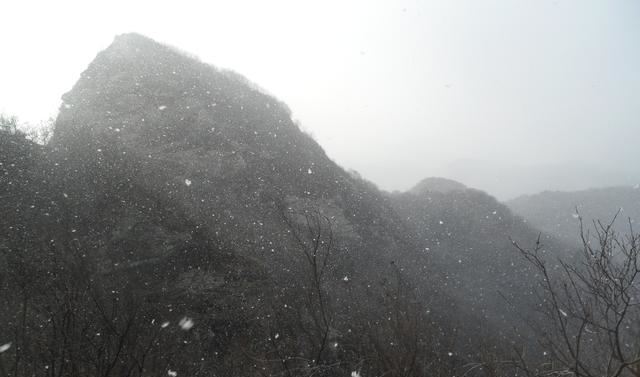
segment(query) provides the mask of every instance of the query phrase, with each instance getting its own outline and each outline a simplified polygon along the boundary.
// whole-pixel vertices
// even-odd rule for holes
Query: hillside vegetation
[[[69,93],[65,93],[50,143],[41,146],[29,140],[5,118],[0,133],[0,228],[0,346],[0,376],[346,376],[391,376],[512,375],[518,369],[512,349],[526,349],[536,361],[546,354],[522,316],[537,305],[539,271],[520,254],[513,241],[529,246],[541,241],[550,264],[559,268],[556,256],[573,260],[575,252],[551,235],[538,238],[539,230],[487,194],[441,178],[428,178],[406,193],[388,194],[337,166],[314,140],[297,127],[287,106],[235,73],[223,71],[138,34],[124,34],[96,56]]]

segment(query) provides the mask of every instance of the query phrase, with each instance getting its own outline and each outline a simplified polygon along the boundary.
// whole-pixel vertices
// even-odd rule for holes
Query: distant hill
[[[594,188],[616,185],[634,185],[640,178],[640,173],[619,171],[612,167],[605,167],[583,162],[571,162],[547,164],[520,164],[516,162],[506,161],[458,160],[441,168],[438,173],[444,176],[463,182],[468,185],[485,191],[502,201],[511,199],[524,194],[534,194],[543,190],[575,191],[590,187]]]
[[[449,179],[437,177],[430,177],[424,179],[411,189],[408,191],[415,194],[422,194],[429,191],[440,192],[445,193],[453,191],[462,191],[466,190],[466,186],[456,181]]]
[[[480,322],[467,321],[478,325],[472,331],[506,339],[513,335],[527,337],[528,329],[518,326],[515,332],[513,326],[519,322],[518,318],[533,301],[531,283],[535,279],[529,265],[517,253],[512,240],[526,247],[530,247],[535,244],[539,231],[490,195],[475,189],[470,189],[455,181],[431,178],[420,182],[417,186],[405,193],[393,195],[393,201],[396,209],[412,228],[416,241],[421,244],[424,264],[428,265],[427,271],[433,278],[433,284],[453,300],[448,303],[453,307],[458,307],[481,318]],[[548,254],[571,258],[572,251],[552,236],[547,235],[541,239]],[[514,311],[506,310],[505,299],[518,304]]]
[[[579,215],[588,228],[594,220],[608,224],[619,211],[618,217],[614,225],[618,232],[629,233],[629,220],[634,224],[640,223],[640,190],[635,186],[627,186],[625,187],[614,187],[575,191],[546,191],[538,194],[521,196],[505,203],[516,213],[524,217],[534,226],[549,234],[562,239],[566,242],[574,244],[581,242],[579,236]]]

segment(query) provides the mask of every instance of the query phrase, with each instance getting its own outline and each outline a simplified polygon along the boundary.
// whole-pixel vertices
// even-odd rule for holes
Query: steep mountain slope
[[[97,164],[91,171],[76,170],[77,165],[61,160],[44,148],[29,141],[19,134],[0,133],[0,175],[2,179],[0,235],[0,317],[4,325],[0,330],[0,339],[11,340],[11,350],[3,354],[4,360],[11,360],[9,376],[46,375],[47,370],[56,370],[65,375],[112,375],[125,373],[166,374],[167,367],[189,372],[202,367],[212,373],[226,373],[239,346],[248,350],[259,350],[261,345],[255,342],[271,324],[267,319],[261,323],[254,320],[268,313],[264,298],[273,286],[264,269],[253,262],[232,253],[214,237],[203,232],[177,208],[127,180],[125,176],[111,170],[108,178]],[[199,324],[190,331],[184,331],[179,321]],[[105,181],[95,180],[96,175],[103,177]]]
[[[127,34],[117,37],[110,47],[98,55],[64,99],[57,121],[53,144],[62,159],[78,164],[75,170],[86,172],[104,172],[92,178],[100,188],[113,187],[112,172],[122,173],[127,183],[143,189],[181,209],[188,218],[209,234],[213,234],[240,255],[257,261],[268,270],[274,279],[287,283],[301,266],[291,261],[299,256],[299,246],[292,234],[300,213],[313,213],[318,211],[329,219],[327,226],[333,230],[335,261],[332,267],[330,283],[342,289],[335,291],[347,294],[341,279],[347,275],[352,285],[368,285],[368,277],[383,272],[400,251],[411,250],[403,224],[375,187],[354,179],[327,157],[321,147],[295,125],[286,106],[251,85],[237,74],[221,71],[140,35]],[[105,200],[112,201],[111,193],[104,193]]]
[[[515,212],[528,220],[534,226],[571,244],[577,244],[581,242],[579,234],[579,215],[584,223],[588,228],[593,221],[601,221],[606,224],[612,221],[618,210],[619,214],[614,226],[617,231],[625,234],[629,233],[629,219],[633,224],[640,221],[640,190],[636,187],[613,187],[606,188],[567,192],[557,191],[548,191],[533,195],[526,195],[506,202],[507,206]]]
[[[527,313],[534,301],[532,283],[535,279],[534,272],[517,252],[512,242],[513,240],[526,247],[534,246],[539,232],[527,224],[525,220],[515,215],[504,205],[482,191],[467,188],[458,182],[428,177],[406,193],[394,195],[393,200],[397,210],[412,228],[417,241],[422,245],[424,260],[432,277],[432,284],[453,300],[448,303],[464,315],[473,315],[482,320],[476,321],[468,319],[464,321],[476,333],[500,338],[502,342],[508,343],[514,336],[526,338],[530,333],[522,321],[522,316]],[[549,236],[543,236],[542,242],[548,255],[568,254],[568,248]],[[511,307],[506,302],[516,305]]]
[[[283,250],[273,250],[272,245],[286,245],[282,231],[282,208],[322,207],[331,212],[335,222],[348,224],[352,226],[350,249],[369,250],[370,257],[375,258],[402,245],[402,228],[390,208],[385,208],[376,190],[353,179],[331,161],[314,141],[295,126],[286,107],[271,97],[254,88],[238,75],[220,71],[139,35],[131,34],[118,37],[108,49],[99,54],[64,100],[56,125],[54,144],[64,153],[86,153],[84,159],[102,159],[107,164],[117,164],[119,160],[134,161],[138,168],[129,178],[146,188],[179,203],[191,218],[227,240],[233,248],[245,255],[265,261],[277,261]],[[110,151],[113,161],[105,161],[105,154]],[[88,141],[94,143],[89,151]]]

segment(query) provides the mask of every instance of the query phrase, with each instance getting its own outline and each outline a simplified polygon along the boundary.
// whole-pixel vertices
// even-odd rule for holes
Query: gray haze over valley
[[[2,8],[7,20],[0,25],[0,43],[6,53],[0,71],[0,110],[34,124],[56,115],[60,99],[99,50],[106,48],[117,33],[136,31],[183,49],[214,65],[238,71],[288,104],[300,125],[316,139],[334,161],[348,169],[353,169],[385,190],[407,190],[425,176],[445,176],[505,199],[542,190],[574,190],[615,185],[634,185],[640,181],[635,144],[626,141],[639,139],[640,91],[640,36],[640,5],[633,1],[466,1],[330,1],[319,3],[291,1],[239,1],[227,2],[116,2],[91,4],[72,1],[50,2],[10,2]]]
[[[0,28],[0,226],[0,377],[456,377],[640,377],[640,171],[636,160],[640,113],[640,3],[629,1],[540,1],[258,2],[117,2],[22,2],[5,3]]]

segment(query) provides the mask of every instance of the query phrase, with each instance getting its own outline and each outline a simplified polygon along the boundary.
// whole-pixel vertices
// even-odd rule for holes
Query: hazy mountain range
[[[554,235],[569,244],[581,243],[579,232],[581,219],[585,228],[590,228],[594,221],[599,221],[605,226],[613,222],[614,229],[622,234],[629,234],[640,220],[640,191],[637,185],[633,186],[601,188],[597,189],[564,192],[560,191],[546,191],[538,194],[522,196],[506,202],[507,206],[515,212],[528,220],[532,225],[545,232]]]
[[[559,191],[572,191],[583,190],[587,188],[603,188],[613,186],[632,186],[640,183],[640,173],[636,172],[628,166],[622,167],[618,170],[609,166],[601,166],[597,164],[578,161],[574,162],[538,164],[520,164],[516,162],[479,160],[472,160],[467,159],[456,161],[444,166],[437,172],[446,176],[487,192],[501,200],[509,200],[525,194],[535,194],[544,190]]]
[[[11,339],[12,375],[43,374],[52,367],[82,375],[107,375],[111,373],[201,375],[297,375],[313,371],[326,375],[382,375],[453,374],[472,361],[510,349],[516,344],[538,352],[520,316],[534,305],[533,282],[536,277],[512,245],[512,240],[532,246],[542,229],[547,253],[571,258],[574,246],[547,216],[553,208],[571,219],[571,200],[548,204],[547,194],[501,203],[486,193],[443,178],[428,178],[407,192],[388,194],[336,165],[316,142],[293,122],[288,107],[234,72],[223,71],[138,34],[119,35],[110,47],[99,53],[70,91],[64,95],[51,142],[42,147],[11,131],[2,133],[1,239],[3,268],[1,317],[7,325],[0,330],[0,339]],[[614,192],[632,212],[638,190]],[[591,216],[607,214],[606,194],[596,211]]]

